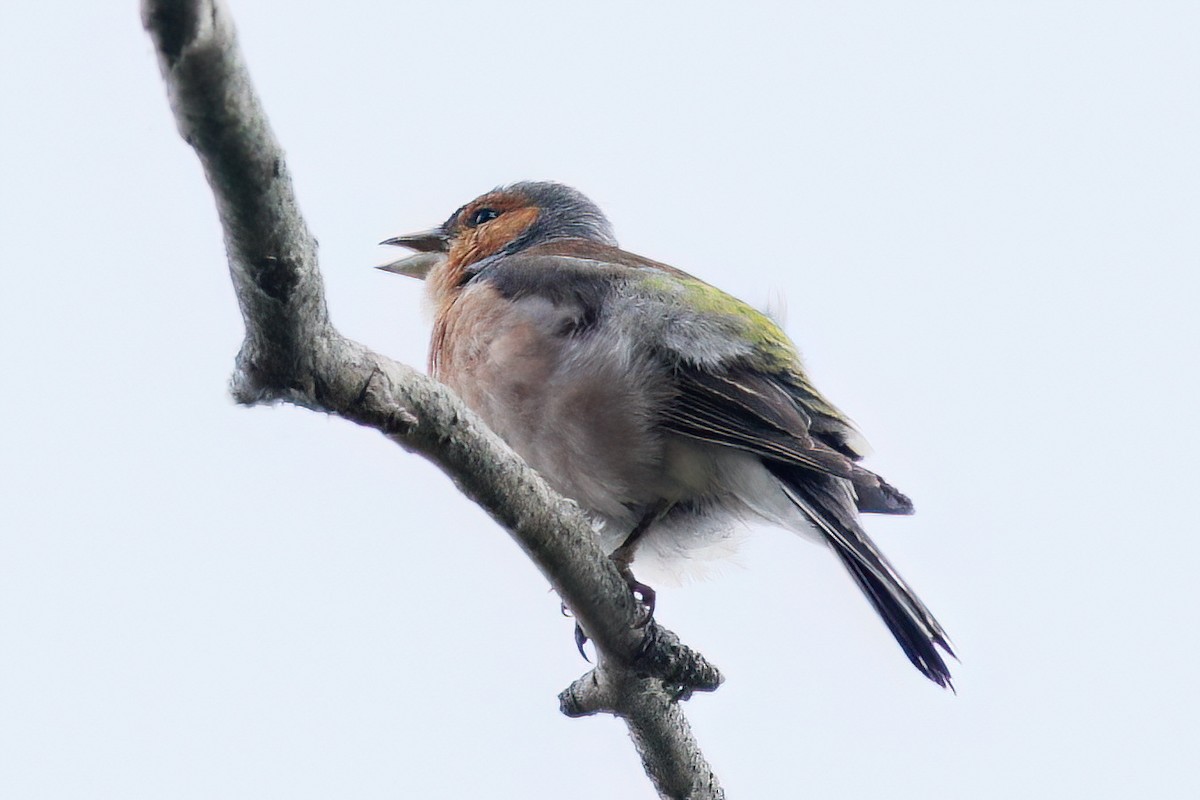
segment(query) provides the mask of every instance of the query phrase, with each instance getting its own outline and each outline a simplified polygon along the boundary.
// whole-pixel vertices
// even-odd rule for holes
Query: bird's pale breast
[[[646,509],[664,499],[672,501],[705,492],[714,472],[708,448],[656,431],[654,414],[668,399],[672,390],[666,372],[602,321],[586,324],[581,320],[582,308],[537,297],[505,300],[486,282],[467,287],[447,310],[442,347],[435,357],[437,377],[454,389],[470,407],[553,486],[617,528],[631,528]]]

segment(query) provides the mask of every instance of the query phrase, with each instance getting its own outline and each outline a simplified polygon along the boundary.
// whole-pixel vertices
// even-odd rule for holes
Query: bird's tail
[[[888,627],[913,665],[928,678],[939,685],[953,690],[950,672],[939,648],[950,656],[954,657],[947,635],[935,618],[872,542],[858,522],[855,501],[848,481],[776,462],[767,465],[781,482],[789,497],[827,541]]]

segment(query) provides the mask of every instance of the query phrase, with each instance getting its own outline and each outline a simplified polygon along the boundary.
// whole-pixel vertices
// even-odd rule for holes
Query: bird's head
[[[559,239],[580,238],[616,246],[610,224],[598,207],[581,193],[567,186],[551,182],[521,182],[489,192],[462,206],[438,227],[417,233],[387,239],[380,244],[400,246],[416,251],[414,255],[380,266],[382,270],[424,279],[436,268],[443,267],[456,273],[460,281],[479,271],[487,259],[512,254],[544,242]]]

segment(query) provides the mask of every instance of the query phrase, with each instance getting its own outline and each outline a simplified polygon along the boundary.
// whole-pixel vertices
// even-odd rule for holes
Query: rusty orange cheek
[[[460,237],[449,252],[449,260],[465,266],[491,256],[529,229],[538,216],[538,208],[526,207],[505,212],[492,221],[481,226]]]

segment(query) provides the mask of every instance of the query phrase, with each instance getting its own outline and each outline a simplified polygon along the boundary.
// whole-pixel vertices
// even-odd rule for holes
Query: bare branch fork
[[[299,212],[283,157],[242,62],[230,16],[221,0],[142,0],[143,23],[153,39],[179,131],[196,152],[212,189],[223,228],[230,271],[247,330],[230,385],[236,401],[248,405],[287,402],[336,415],[375,429],[436,464],[512,535],[551,583],[597,648],[598,665],[559,695],[562,711],[572,717],[608,712],[624,719],[660,797],[699,800],[725,796],[699,749],[677,701],[696,691],[712,691],[722,681],[718,671],[668,631],[652,623],[646,630],[635,627],[641,611],[613,564],[602,553],[588,521],[575,504],[560,497],[442,385],[341,335],[330,323],[317,262],[316,244]]]

